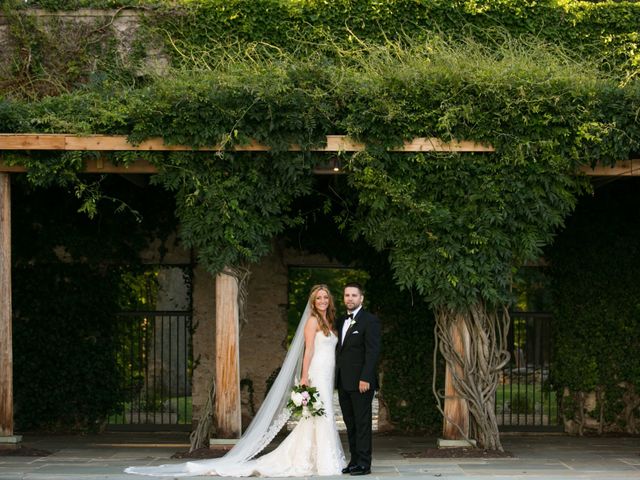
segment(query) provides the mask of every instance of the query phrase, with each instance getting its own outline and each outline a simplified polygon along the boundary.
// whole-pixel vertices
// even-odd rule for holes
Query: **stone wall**
[[[193,371],[192,390],[193,422],[199,419],[208,399],[209,390],[214,379],[215,369],[215,278],[202,267],[196,266],[193,271],[193,287],[192,291],[194,332],[193,337],[193,355],[195,367]]]
[[[251,275],[248,288],[247,321],[241,325],[240,342],[240,378],[251,384],[254,391],[251,400],[248,387],[242,390],[242,407],[243,427],[247,426],[252,417],[252,412],[260,407],[266,393],[267,380],[281,364],[287,351],[288,270],[290,266],[321,266],[334,267],[338,265],[322,255],[310,255],[300,251],[282,248],[275,241],[273,250],[257,264],[251,266]],[[193,355],[195,367],[193,373],[192,389],[193,421],[198,420],[206,403],[215,372],[215,278],[197,263],[193,269],[192,288],[193,332]],[[183,265],[191,263],[191,253],[181,248],[174,234],[163,241],[157,240],[141,254],[142,261],[150,264],[173,265]]]
[[[22,56],[31,54],[18,45],[12,31],[18,32],[25,28],[29,30],[35,29],[40,32],[40,37],[47,39],[56,47],[37,53],[44,56],[41,60],[48,64],[55,64],[55,58],[51,63],[46,60],[47,54],[59,56],[69,54],[72,59],[73,51],[87,42],[99,43],[106,51],[112,44],[115,48],[115,57],[110,60],[127,68],[132,68],[138,75],[155,74],[163,74],[169,66],[169,57],[164,53],[162,39],[144,39],[144,52],[141,57],[135,53],[142,13],[138,10],[130,9],[107,10],[87,9],[80,9],[72,11],[51,11],[36,9],[17,10],[9,16],[0,12],[0,79],[11,73],[11,69],[20,64],[21,69],[28,68],[35,59],[25,60]],[[20,59],[17,64],[13,59],[15,55]],[[91,64],[84,67],[91,69]],[[54,75],[55,71],[47,72]],[[97,63],[97,57],[93,63]]]

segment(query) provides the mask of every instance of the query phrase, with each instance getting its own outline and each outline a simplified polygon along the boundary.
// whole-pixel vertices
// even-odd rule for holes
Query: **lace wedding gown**
[[[158,467],[129,467],[124,472],[144,475],[161,476],[209,475],[243,477],[250,476],[281,477],[295,476],[299,477],[321,475],[339,475],[346,462],[336,425],[333,403],[335,352],[337,337],[333,332],[327,337],[320,330],[315,336],[313,356],[309,368],[309,381],[318,391],[325,410],[325,415],[301,419],[295,427],[276,449],[258,458],[235,462],[225,461],[225,457],[218,459],[190,462],[172,465],[162,465]]]

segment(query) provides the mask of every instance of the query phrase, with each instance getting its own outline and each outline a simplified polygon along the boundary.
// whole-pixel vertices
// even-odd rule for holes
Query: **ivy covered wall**
[[[448,38],[476,38],[494,44],[504,40],[501,31],[508,31],[512,36],[533,35],[551,44],[565,44],[574,55],[594,57],[607,68],[633,70],[639,67],[637,20],[640,6],[634,1],[596,0],[483,0],[407,0],[385,1],[358,0],[66,0],[8,0],[8,5],[20,9],[37,7],[54,10],[71,10],[88,7],[114,9],[126,7],[145,13],[151,12],[165,32],[169,45],[176,47],[174,54],[188,63],[196,59],[189,54],[198,52],[206,56],[197,61],[216,60],[206,52],[212,47],[218,48],[226,42],[262,42],[290,50],[315,50],[329,38],[349,47],[357,46],[359,40],[379,42],[405,37],[418,38],[441,34]]]
[[[122,390],[124,365],[117,363],[123,341],[116,327],[116,312],[139,306],[140,298],[126,277],[145,271],[138,254],[155,239],[163,238],[175,228],[173,198],[160,190],[147,187],[146,192],[115,176],[102,180],[103,197],[95,218],[91,221],[85,213],[77,212],[82,203],[66,190],[58,187],[34,189],[21,175],[12,179],[12,219],[14,396],[16,429],[20,431],[35,430],[67,431],[98,430],[126,397]],[[118,212],[123,202],[134,211]]]
[[[568,219],[567,226],[550,249],[552,288],[554,303],[554,384],[562,388],[562,414],[567,431],[581,434],[611,432],[640,433],[640,357],[635,354],[640,348],[640,213],[637,208],[639,182],[635,179],[621,179],[615,182],[597,186],[592,196],[584,197],[579,203],[575,213]]]
[[[29,0],[7,0],[3,5],[4,23],[0,17],[0,38],[6,37],[0,57],[7,60],[6,69],[0,69],[0,93],[29,97],[58,94],[108,78],[118,78],[128,84],[135,84],[162,70],[166,73],[165,54],[175,66],[215,68],[238,48],[260,44],[275,52],[283,50],[297,55],[324,54],[345,59],[364,45],[431,39],[435,36],[447,41],[473,40],[492,48],[516,38],[532,38],[549,46],[563,46],[565,55],[578,59],[588,58],[601,68],[627,80],[636,76],[640,63],[638,24],[640,4],[634,1],[597,0],[590,1],[564,0],[525,1],[521,0],[400,0],[394,1],[350,0]],[[75,20],[56,14],[80,9]],[[47,11],[54,12],[54,16],[41,15]]]
[[[164,8],[159,9],[162,28],[176,60],[188,64],[218,62],[210,49],[218,50],[229,44],[261,42],[293,52],[315,52],[333,44],[340,45],[342,52],[359,48],[361,42],[368,44],[407,39],[427,39],[436,35],[448,40],[475,40],[490,46],[498,45],[511,37],[532,36],[549,45],[564,45],[568,54],[580,58],[589,57],[608,70],[633,74],[640,65],[637,24],[640,13],[640,4],[633,1],[521,0],[403,0],[387,1],[365,0],[255,0],[192,0],[184,3],[184,10],[171,5],[166,16],[162,15]]]

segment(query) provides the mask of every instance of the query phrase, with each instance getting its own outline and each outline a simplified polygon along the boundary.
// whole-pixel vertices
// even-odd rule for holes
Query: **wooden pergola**
[[[17,444],[21,439],[14,436],[13,413],[13,399],[11,253],[11,210],[10,175],[27,171],[23,166],[8,165],[3,158],[2,151],[65,151],[216,151],[227,150],[249,152],[262,152],[271,150],[268,146],[255,142],[227,147],[219,145],[194,149],[188,146],[168,145],[160,138],[151,139],[136,145],[130,144],[124,135],[19,134],[0,134],[0,421],[0,444]],[[217,397],[215,412],[221,437],[238,438],[241,432],[240,388],[239,383],[239,330],[237,300],[237,286],[234,277],[221,272],[216,279],[216,387]],[[493,147],[470,141],[446,142],[436,138],[416,138],[391,151],[402,152],[466,152],[489,153],[495,151]],[[107,159],[97,159],[86,160],[84,171],[88,173],[151,174],[157,171],[156,167],[147,161],[140,159],[127,166],[113,164]],[[578,173],[594,176],[640,176],[640,159],[620,161],[615,167],[598,166],[594,168],[582,167]],[[445,414],[461,425],[468,424],[468,412],[463,400],[457,398],[447,371],[445,390]],[[326,145],[310,151],[331,153],[363,151],[366,145],[354,141],[343,135],[328,135],[326,139]],[[444,439],[456,439],[461,438],[457,428],[445,420]],[[460,332],[460,350],[464,351],[464,332]],[[288,151],[302,151],[299,145],[291,145]]]

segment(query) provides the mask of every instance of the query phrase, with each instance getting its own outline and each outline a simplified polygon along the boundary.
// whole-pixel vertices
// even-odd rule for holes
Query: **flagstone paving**
[[[579,438],[557,435],[503,435],[503,446],[514,456],[509,458],[406,458],[403,454],[415,455],[436,445],[436,440],[431,438],[389,435],[379,435],[374,438],[374,460],[370,479],[487,479],[564,479],[586,479],[601,480],[640,479],[640,437]],[[24,444],[31,448],[48,450],[54,453],[46,457],[0,456],[0,480],[132,480],[139,477],[123,474],[123,468],[132,465],[153,465],[183,461],[170,459],[175,452],[188,450],[188,436],[183,433],[107,433],[100,435],[74,436],[25,436]],[[345,476],[323,478],[345,480]]]

